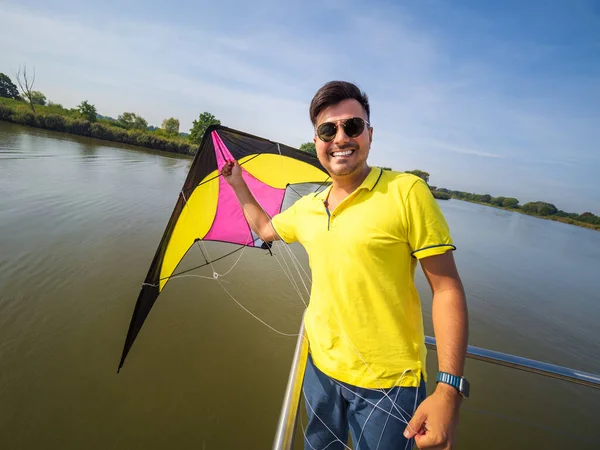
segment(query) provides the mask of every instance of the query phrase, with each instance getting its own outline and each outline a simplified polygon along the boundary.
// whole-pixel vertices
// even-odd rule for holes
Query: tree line
[[[452,198],[516,211],[530,215],[585,227],[593,229],[600,230],[600,217],[588,211],[581,214],[565,212],[559,209],[554,205],[548,202],[540,201],[528,202],[522,205],[517,198],[500,196],[494,197],[489,194],[480,194],[442,188],[430,185],[430,190],[435,198],[443,200],[448,200]],[[420,177],[429,185],[429,180],[430,174],[420,170],[405,171],[414,174]]]
[[[489,194],[478,194],[446,189],[444,188],[431,187],[432,191],[437,199],[443,196],[447,198],[453,198],[518,211],[526,214],[545,218],[567,223],[584,226],[588,228],[600,230],[600,217],[588,211],[581,214],[566,212],[557,208],[554,204],[542,201],[533,201],[520,205],[519,200],[512,197],[494,197]]]
[[[67,133],[97,138],[127,144],[171,152],[191,155],[195,154],[207,128],[221,122],[213,114],[206,112],[200,113],[188,133],[180,132],[180,120],[173,117],[163,119],[160,127],[151,126],[142,116],[133,112],[123,112],[117,119],[99,114],[94,104],[84,99],[76,108],[65,108],[60,104],[49,101],[43,93],[35,89],[35,71],[30,74],[25,66],[16,73],[17,86],[6,74],[0,72],[0,120]]]

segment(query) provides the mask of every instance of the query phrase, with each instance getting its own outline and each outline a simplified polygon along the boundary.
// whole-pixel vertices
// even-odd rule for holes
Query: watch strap
[[[446,372],[438,372],[436,381],[444,383],[449,385],[453,387],[464,397],[469,397],[468,386],[469,385],[465,386],[466,379]]]

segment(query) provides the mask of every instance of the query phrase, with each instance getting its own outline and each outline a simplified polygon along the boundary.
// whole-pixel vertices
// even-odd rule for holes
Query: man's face
[[[315,134],[314,140],[318,159],[331,176],[344,177],[357,173],[364,169],[370,148],[373,130],[367,123],[361,134],[353,138],[347,136],[340,121],[354,117],[359,117],[367,121],[366,114],[361,104],[353,99],[348,99],[324,109],[317,117],[315,129],[325,122],[337,123],[337,133],[334,139],[329,142],[324,142]]]

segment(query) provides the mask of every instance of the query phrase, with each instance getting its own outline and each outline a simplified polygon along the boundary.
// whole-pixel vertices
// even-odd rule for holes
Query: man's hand
[[[450,450],[454,448],[456,431],[459,416],[458,412],[462,398],[456,389],[450,386],[440,383],[432,394],[421,403],[407,427],[404,435],[409,439],[414,437],[416,445],[423,450],[429,449],[434,450]]]
[[[223,167],[221,173],[224,178],[228,184],[234,188],[244,183],[242,176],[242,172],[241,168],[239,164],[236,160],[229,160]]]

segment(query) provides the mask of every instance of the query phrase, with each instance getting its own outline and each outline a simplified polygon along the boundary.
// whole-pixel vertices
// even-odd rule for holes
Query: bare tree
[[[22,92],[24,97],[28,99],[31,108],[34,114],[36,114],[33,101],[33,88],[35,81],[35,66],[33,72],[33,77],[30,81],[27,72],[26,64],[22,70],[20,66],[16,75],[17,81]]]

